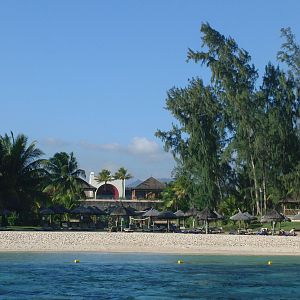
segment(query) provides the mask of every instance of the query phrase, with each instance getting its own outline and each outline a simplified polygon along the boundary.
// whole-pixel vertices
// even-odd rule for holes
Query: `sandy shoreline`
[[[241,255],[300,255],[300,236],[291,237],[281,236],[266,236],[218,235],[188,234],[168,233],[124,233],[94,232],[37,232],[15,231],[2,231],[0,234],[0,252],[24,252],[83,252],[136,253],[200,254]]]

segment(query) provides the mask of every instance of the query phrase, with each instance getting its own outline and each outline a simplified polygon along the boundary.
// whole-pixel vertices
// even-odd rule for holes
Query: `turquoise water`
[[[266,257],[200,256],[125,254],[71,253],[0,253],[0,299],[250,299],[300,299],[300,257]],[[81,263],[75,264],[73,259],[79,259]],[[266,264],[269,260],[273,261],[271,267]],[[183,260],[184,264],[177,264],[177,260]]]

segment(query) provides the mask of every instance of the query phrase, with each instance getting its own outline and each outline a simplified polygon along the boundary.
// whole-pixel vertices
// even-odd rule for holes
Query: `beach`
[[[300,255],[300,236],[271,236],[212,234],[205,235],[201,234],[159,233],[125,233],[119,232],[115,233],[105,232],[42,232],[20,231],[0,231],[0,237],[1,241],[0,246],[0,252],[73,252],[71,251],[79,252],[134,253],[198,254],[239,255]]]

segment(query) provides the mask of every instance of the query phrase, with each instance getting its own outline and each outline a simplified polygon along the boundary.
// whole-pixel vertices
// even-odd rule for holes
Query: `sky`
[[[276,54],[281,45],[280,28],[290,26],[300,42],[300,31],[299,20],[300,2],[296,0],[253,0],[249,1],[175,0],[105,0],[43,0],[27,1],[1,0],[0,7],[0,135],[13,131],[14,135],[23,133],[45,153],[44,157],[48,158],[61,151],[74,152],[80,166],[88,175],[92,170],[96,173],[105,168],[114,173],[119,167],[124,167],[136,178],[145,179],[151,176],[158,178],[170,178],[175,164],[171,155],[163,150],[163,143],[154,136],[157,129],[169,130],[174,119],[164,107],[167,92],[171,87],[187,87],[189,77],[198,77],[209,80],[209,73],[198,64],[186,61],[187,49],[201,50],[200,25],[205,22],[226,36],[232,36],[241,47],[249,52],[261,75],[268,61],[276,63]]]

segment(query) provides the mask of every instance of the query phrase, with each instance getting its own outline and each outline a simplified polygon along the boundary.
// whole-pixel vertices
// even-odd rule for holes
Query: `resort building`
[[[93,205],[103,209],[115,204],[118,202],[122,202],[123,205],[127,206],[131,206],[138,210],[142,210],[150,207],[154,207],[161,202],[161,194],[166,185],[155,178],[151,177],[142,182],[132,186],[126,188],[126,182],[122,182],[122,180],[115,180],[104,182],[98,182],[95,178],[94,172],[90,172],[89,183],[83,183],[83,189],[86,194],[85,205]]]

